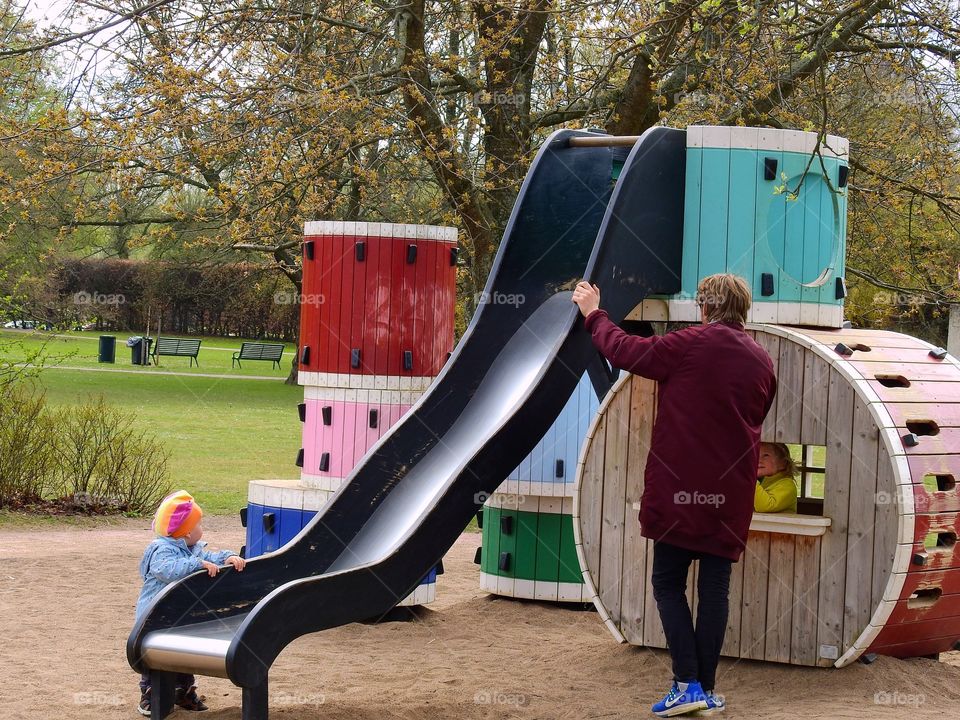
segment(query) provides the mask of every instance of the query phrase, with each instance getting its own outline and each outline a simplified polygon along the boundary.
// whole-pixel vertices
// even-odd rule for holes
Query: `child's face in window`
[[[760,443],[760,450],[757,473],[758,477],[765,477],[776,474],[785,468],[786,463],[779,459],[773,446],[768,443]]]

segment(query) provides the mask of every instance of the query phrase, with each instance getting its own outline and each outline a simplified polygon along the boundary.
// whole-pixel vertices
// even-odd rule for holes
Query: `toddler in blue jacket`
[[[207,542],[200,542],[204,531],[201,524],[202,510],[190,494],[181,490],[166,497],[160,504],[154,517],[153,528],[158,536],[147,546],[139,566],[143,584],[136,608],[136,620],[140,619],[158,593],[167,585],[203,569],[212,577],[216,576],[221,565],[227,564],[242,572],[246,561],[230,549],[217,552],[206,551]],[[202,697],[198,696],[194,675],[182,673],[177,675],[175,704],[187,710],[202,711],[207,709]],[[150,679],[148,674],[143,674],[140,681],[141,697],[138,709],[143,716],[150,716]]]

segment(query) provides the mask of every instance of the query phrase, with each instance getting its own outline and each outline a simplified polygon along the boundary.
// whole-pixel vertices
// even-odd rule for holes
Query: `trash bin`
[[[115,356],[116,336],[102,335],[99,338],[99,343],[98,362],[103,363],[115,363]]]
[[[126,343],[131,349],[131,362],[135,365],[149,365],[150,361],[150,348],[152,344],[152,338],[145,338],[141,336],[134,336],[127,339]]]

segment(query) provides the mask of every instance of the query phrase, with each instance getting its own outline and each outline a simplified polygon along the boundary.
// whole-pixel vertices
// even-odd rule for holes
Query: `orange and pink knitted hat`
[[[189,493],[184,490],[179,490],[165,497],[160,504],[154,517],[153,528],[157,535],[179,538],[185,537],[200,521],[203,514],[200,507]]]

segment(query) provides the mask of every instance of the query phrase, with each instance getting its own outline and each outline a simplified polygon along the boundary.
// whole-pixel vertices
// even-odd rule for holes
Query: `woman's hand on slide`
[[[600,300],[600,289],[596,285],[592,285],[584,280],[578,283],[573,292],[572,301],[577,304],[583,316],[587,317],[590,313],[599,308]]]

